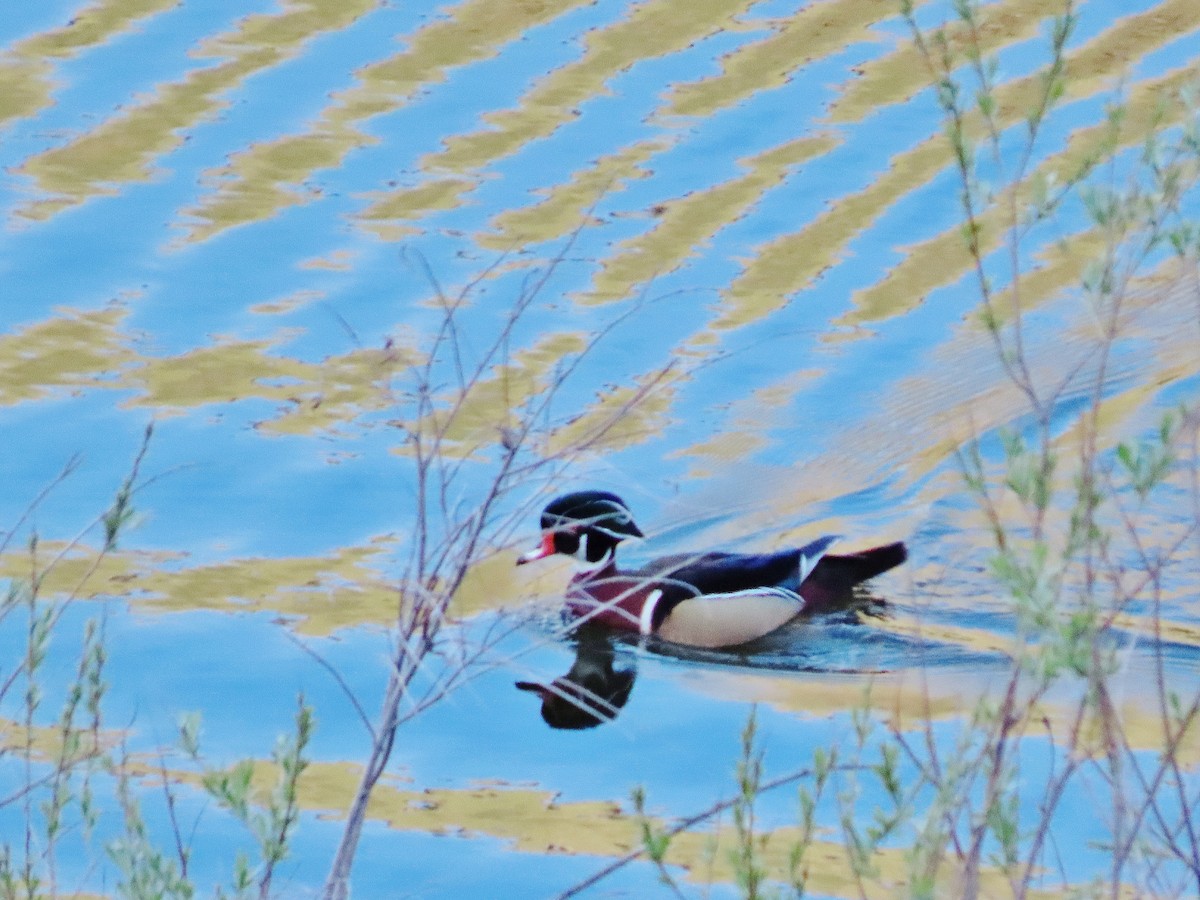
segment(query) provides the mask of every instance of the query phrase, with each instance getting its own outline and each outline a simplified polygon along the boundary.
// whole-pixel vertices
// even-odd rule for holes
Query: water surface
[[[535,2],[174,4],[163,0],[63,1],[10,10],[0,25],[0,423],[0,529],[7,531],[76,453],[81,463],[17,532],[3,563],[9,577],[26,571],[29,527],[52,549],[105,510],[153,420],[136,522],[63,619],[46,688],[57,703],[87,617],[107,617],[111,722],[136,756],[172,742],[180,711],[203,711],[206,751],[216,763],[267,756],[301,689],[317,711],[312,792],[278,892],[303,896],[319,888],[366,745],[365,731],[339,687],[295,638],[323,656],[373,713],[381,697],[395,584],[413,528],[412,463],[395,422],[406,369],[439,321],[431,275],[449,295],[480,279],[460,320],[466,350],[485,346],[534,274],[551,272],[515,333],[509,370],[489,370],[459,450],[485,439],[572,354],[611,326],[554,401],[563,422],[608,408],[679,360],[631,417],[551,483],[529,482],[505,500],[507,511],[534,510],[556,490],[593,486],[620,492],[651,539],[629,557],[699,548],[774,548],[837,532],[849,548],[904,538],[913,559],[871,586],[887,613],[797,623],[746,653],[694,653],[620,643],[612,651],[637,679],[617,720],[582,733],[548,729],[515,679],[549,680],[569,670],[576,652],[555,611],[564,568],[516,572],[504,547],[455,602],[452,640],[495,639],[473,679],[404,728],[355,870],[357,896],[556,895],[636,841],[628,790],[644,784],[655,817],[687,816],[732,793],[739,732],[755,703],[769,772],[787,772],[851,733],[851,711],[871,686],[884,723],[933,708],[939,737],[951,742],[973,702],[1005,669],[1013,616],[987,570],[987,528],[959,479],[954,450],[975,433],[990,465],[1001,459],[997,429],[1028,421],[979,320],[975,278],[960,239],[958,190],[928,77],[893,6],[874,2]],[[1196,17],[1189,1],[1088,2],[1067,51],[1072,80],[1033,165],[1051,172],[1092,147],[1114,88],[1140,110],[1195,76]],[[1129,300],[1130,329],[1104,386],[1103,447],[1153,432],[1165,410],[1198,397],[1196,289],[1162,269]],[[1082,211],[1071,206],[1027,258],[1028,352],[1040,378],[1069,373],[1096,331],[1071,288],[1095,242]],[[1006,104],[1026,96],[1045,57],[1043,3],[1001,0],[986,10]],[[1186,683],[1198,663],[1197,555],[1168,570],[1161,609],[1173,628],[1167,670]],[[188,787],[180,800],[195,826],[195,875],[205,887],[227,878],[244,831]],[[1147,603],[1126,609],[1124,691],[1133,716],[1153,685]],[[60,858],[62,886],[111,892],[99,839]],[[1150,513],[1147,541],[1167,545],[1192,516],[1185,480]],[[793,790],[763,796],[758,819],[764,830],[796,825]],[[1056,409],[1056,435],[1066,446],[1086,393],[1087,367]],[[599,889],[646,896],[659,882],[640,862]],[[152,833],[167,838],[160,791],[145,778],[139,787]],[[1102,841],[1079,787],[1060,815]],[[1075,856],[1065,878],[1081,882],[1106,870],[1101,850]],[[686,877],[733,894],[728,871],[696,860]],[[459,499],[469,504],[491,477],[487,461],[467,465]],[[6,660],[23,653],[24,624],[15,613],[0,628]],[[816,876],[817,893],[855,893],[845,874]],[[69,590],[83,562],[49,580],[47,593]],[[931,27],[949,12],[930,2],[917,15]],[[1003,286],[1003,250],[986,247]],[[109,806],[99,834],[120,826]],[[22,777],[10,755],[4,778]]]

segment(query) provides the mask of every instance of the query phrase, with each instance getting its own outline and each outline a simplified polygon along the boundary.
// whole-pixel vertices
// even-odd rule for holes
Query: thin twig
[[[630,851],[616,859],[592,875],[557,895],[557,900],[566,900],[595,885],[605,878],[643,856],[647,849],[643,846]],[[673,837],[732,808],[742,800],[739,796],[726,800],[721,800],[699,813],[683,818],[662,833],[667,838]],[[760,784],[758,790],[759,795],[813,776],[816,771],[811,767],[806,767]],[[869,768],[861,765],[837,765],[829,770],[838,772],[861,771]]]

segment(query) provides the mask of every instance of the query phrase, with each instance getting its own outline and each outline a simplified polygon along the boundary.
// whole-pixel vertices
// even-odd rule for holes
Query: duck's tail
[[[806,611],[818,611],[836,605],[847,598],[854,586],[902,564],[907,558],[907,549],[901,541],[852,554],[823,556],[800,586],[800,594],[804,598]]]

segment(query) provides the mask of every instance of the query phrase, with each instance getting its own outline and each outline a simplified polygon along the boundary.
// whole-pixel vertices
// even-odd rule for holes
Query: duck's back
[[[657,559],[630,575],[660,582],[667,581],[691,585],[698,594],[723,594],[763,587],[778,587],[797,593],[801,582],[813,568],[833,538],[828,538],[801,548],[762,554],[752,554],[713,552],[700,554],[678,554]]]

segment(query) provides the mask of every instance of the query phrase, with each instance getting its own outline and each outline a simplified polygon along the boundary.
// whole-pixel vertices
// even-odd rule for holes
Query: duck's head
[[[553,728],[578,730],[591,728],[614,720],[626,703],[633,687],[635,673],[623,669],[607,673],[602,680],[575,681],[569,677],[556,679],[548,686],[536,682],[516,681],[516,688],[534,693],[542,700],[541,714],[544,721]]]
[[[593,568],[607,563],[612,557],[619,542],[629,537],[643,537],[624,501],[616,495],[608,492],[591,490],[576,492],[559,497],[546,506],[541,515],[542,541],[538,547],[518,558],[517,565],[544,558],[557,553],[571,557],[584,567]]]

